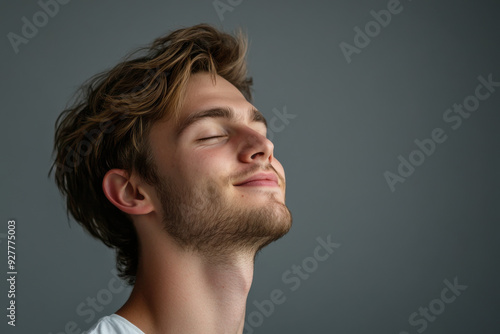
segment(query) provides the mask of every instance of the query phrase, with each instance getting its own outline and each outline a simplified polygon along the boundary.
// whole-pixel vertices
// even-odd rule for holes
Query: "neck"
[[[244,252],[228,255],[215,260],[198,253],[184,250],[171,240],[166,243],[164,238],[149,239],[147,246],[142,248],[136,283],[129,299],[123,307],[116,312],[130,321],[146,333],[214,333],[242,334],[247,296],[252,282],[255,252]]]

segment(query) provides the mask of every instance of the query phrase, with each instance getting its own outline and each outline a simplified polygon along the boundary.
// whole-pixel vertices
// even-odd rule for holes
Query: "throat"
[[[135,286],[129,300],[117,313],[130,321],[146,333],[171,333],[179,332],[207,334],[214,333],[230,333],[241,334],[243,330],[247,297],[252,283],[254,264],[254,254],[241,254],[217,260],[208,260],[203,256],[193,252],[185,252],[181,254],[163,253],[170,255],[143,257],[145,261],[140,263]]]

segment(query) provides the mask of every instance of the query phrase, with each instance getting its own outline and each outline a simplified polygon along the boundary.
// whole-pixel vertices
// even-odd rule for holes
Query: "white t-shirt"
[[[99,321],[86,332],[82,334],[146,334],[126,319],[116,314],[111,315],[102,317]]]

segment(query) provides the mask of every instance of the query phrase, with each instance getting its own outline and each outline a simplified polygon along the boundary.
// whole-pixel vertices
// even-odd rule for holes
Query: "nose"
[[[238,158],[241,162],[250,163],[272,163],[273,159],[273,155],[274,147],[273,143],[263,135],[256,131],[250,128],[245,128],[247,129],[242,130],[239,150],[238,151]]]

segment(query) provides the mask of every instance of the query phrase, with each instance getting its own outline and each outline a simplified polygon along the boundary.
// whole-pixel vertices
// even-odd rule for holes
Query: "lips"
[[[278,177],[273,173],[258,173],[243,181],[239,183],[235,184],[235,186],[278,186]]]

